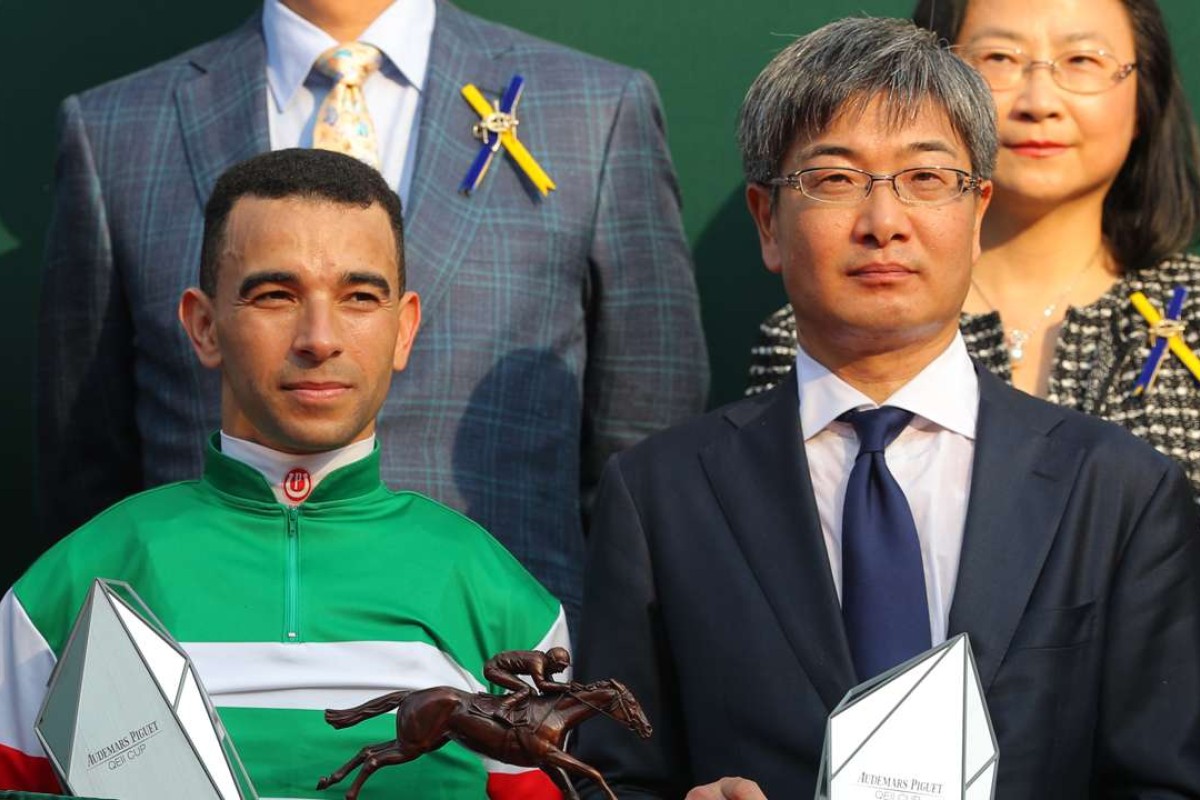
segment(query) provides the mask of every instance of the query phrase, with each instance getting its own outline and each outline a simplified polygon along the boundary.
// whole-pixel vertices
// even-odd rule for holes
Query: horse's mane
[[[586,691],[592,691],[604,689],[610,689],[620,694],[624,694],[628,693],[628,688],[622,683],[614,678],[605,678],[585,684],[579,684],[580,689]]]

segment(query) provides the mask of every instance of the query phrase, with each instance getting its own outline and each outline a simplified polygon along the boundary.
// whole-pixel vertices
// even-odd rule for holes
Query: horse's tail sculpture
[[[384,695],[352,708],[343,710],[331,709],[326,710],[325,715],[326,722],[336,729],[340,729],[352,726],[362,721],[388,712],[398,707],[413,690],[401,690]]]

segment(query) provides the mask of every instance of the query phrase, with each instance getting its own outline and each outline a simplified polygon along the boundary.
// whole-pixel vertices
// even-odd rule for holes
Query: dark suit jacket
[[[583,679],[611,676],[626,682],[644,704],[656,731],[648,743],[607,722],[581,728],[576,754],[608,775],[621,797],[681,797],[690,786],[734,774],[758,780],[771,800],[812,797],[821,755],[825,718],[855,681],[805,460],[794,376],[775,389],[682,425],[612,459],[600,487],[589,546],[579,667]],[[1200,545],[1190,486],[1177,466],[1116,426],[1028,397],[979,369],[981,400],[968,515],[949,632],[969,632],[999,744],[998,799],[1200,797]]]
[[[693,276],[656,91],[647,75],[470,16],[439,1],[422,106],[415,170],[405,216],[409,286],[422,295],[423,323],[406,373],[397,376],[379,422],[383,477],[391,486],[420,491],[464,511],[497,535],[568,608],[578,609],[583,553],[580,495],[589,496],[610,453],[704,408],[708,370]],[[122,497],[148,486],[200,475],[205,437],[218,425],[218,377],[198,365],[175,317],[179,295],[197,280],[203,205],[217,177],[230,165],[269,149],[264,40],[257,16],[240,29],[176,58],[65,101],[42,301],[39,394],[39,486],[50,542]],[[539,201],[508,157],[497,162],[472,197],[456,191],[480,144],[470,132],[478,117],[458,92],[467,81],[496,98],[516,72],[527,78],[520,109],[520,138],[558,184],[558,191]]]

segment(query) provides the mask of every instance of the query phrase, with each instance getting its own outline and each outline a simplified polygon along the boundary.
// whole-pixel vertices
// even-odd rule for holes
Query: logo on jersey
[[[284,477],[283,488],[285,496],[293,502],[300,503],[308,497],[312,490],[312,479],[309,471],[303,468],[294,468]]]

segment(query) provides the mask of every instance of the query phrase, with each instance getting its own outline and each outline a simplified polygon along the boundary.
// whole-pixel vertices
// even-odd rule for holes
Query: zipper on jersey
[[[299,508],[288,508],[286,512],[287,522],[287,548],[285,586],[285,633],[284,642],[297,644],[300,640],[299,615],[299,584],[300,578],[299,555]]]

